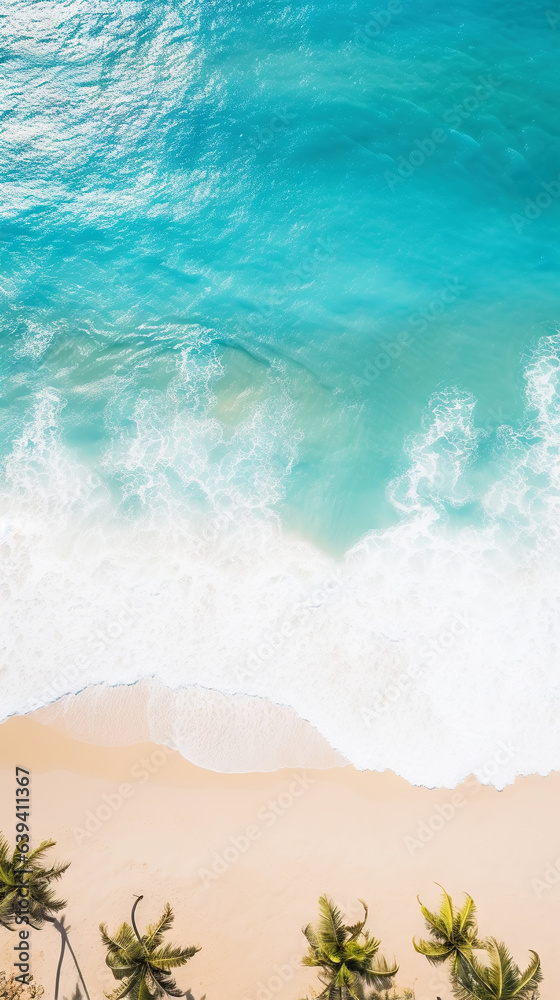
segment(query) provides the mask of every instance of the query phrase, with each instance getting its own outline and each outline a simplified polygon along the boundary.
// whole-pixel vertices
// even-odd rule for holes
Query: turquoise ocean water
[[[208,698],[242,696],[249,730],[252,696],[290,707],[358,767],[392,767],[416,781],[448,782],[493,760],[501,741],[517,736],[510,773],[560,766],[556,747],[560,469],[558,224],[560,219],[559,8],[539,0],[399,3],[149,2],[7,0],[0,16],[1,438],[3,715],[29,710],[86,687],[155,677],[170,691],[166,710],[179,747],[186,709],[177,692],[205,690]],[[223,762],[228,770],[227,710],[220,710]],[[472,750],[472,733],[482,733],[483,754]]]

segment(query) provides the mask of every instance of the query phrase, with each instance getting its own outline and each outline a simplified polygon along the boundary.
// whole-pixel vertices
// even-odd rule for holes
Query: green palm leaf
[[[174,917],[170,905],[166,904],[164,911],[160,919],[153,925],[148,925],[146,933],[146,943],[148,947],[157,947],[163,940],[164,935],[172,926]]]
[[[153,972],[153,978],[157,984],[167,995],[175,997],[180,997],[184,995],[176,985],[172,977],[164,972],[155,972],[155,969]]]
[[[473,934],[476,938],[477,931],[476,918],[475,920],[476,908],[473,899],[467,893],[465,902],[456,919],[458,932],[466,935]]]
[[[360,921],[353,925],[347,927],[351,939],[357,938],[361,933],[367,921],[368,915],[368,909],[367,905],[364,901],[360,899],[359,901],[364,909],[364,918]]]
[[[319,924],[319,933],[323,948],[330,948],[335,954],[343,943],[346,935],[347,928],[344,927],[341,913],[327,897],[323,896],[319,899],[319,911],[320,915]]]
[[[201,949],[195,947],[191,947],[184,949],[177,949],[170,946],[166,946],[157,952],[150,953],[150,961],[155,969],[160,969],[181,967]]]

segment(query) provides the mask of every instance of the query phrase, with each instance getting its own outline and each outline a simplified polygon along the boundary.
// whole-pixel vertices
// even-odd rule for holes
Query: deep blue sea
[[[555,0],[381,0],[377,7],[365,2],[6,0],[0,12],[0,427],[2,716],[26,712],[86,688],[151,680],[160,685],[143,718],[151,736],[221,770],[258,768],[267,739],[279,748],[273,763],[306,759],[305,738],[283,733],[287,707],[358,768],[393,768],[416,783],[451,783],[472,770],[503,784],[515,773],[559,767],[560,345],[560,9]],[[265,705],[267,725],[247,758],[235,754]],[[486,768],[513,733],[516,750],[502,775]],[[195,750],[186,737],[195,716],[204,720]],[[111,741],[100,714],[96,739]],[[234,739],[227,720],[238,712]]]

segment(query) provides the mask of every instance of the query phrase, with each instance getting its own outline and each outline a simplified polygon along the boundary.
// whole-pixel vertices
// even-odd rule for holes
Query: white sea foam
[[[181,377],[168,395],[146,394],[138,399],[135,435],[116,435],[104,469],[120,476],[126,498],[144,501],[140,512],[117,506],[105,483],[73,458],[59,436],[62,401],[54,390],[43,391],[6,465],[0,512],[2,520],[2,625],[1,717],[28,712],[90,687],[79,699],[61,702],[49,714],[78,736],[105,744],[150,737],[174,746],[199,764],[226,771],[349,761],[359,768],[392,769],[416,784],[452,786],[470,772],[501,787],[521,774],[560,769],[558,644],[560,640],[560,405],[558,392],[560,337],[544,339],[527,370],[527,425],[522,432],[505,427],[499,432],[494,479],[484,494],[485,526],[451,527],[442,514],[443,504],[460,505],[473,496],[472,460],[482,432],[477,428],[475,400],[452,390],[434,397],[423,429],[409,445],[410,469],[391,486],[390,495],[402,518],[394,528],[370,532],[338,562],[300,538],[287,535],[272,511],[297,451],[297,436],[290,437],[289,394],[277,406],[278,439],[287,442],[281,464],[277,460],[278,444],[263,437],[258,402],[227,436],[200,393],[186,349]],[[168,474],[178,455],[184,504],[179,506]],[[171,406],[190,392],[201,399],[200,408]],[[107,701],[107,685],[115,685],[119,711]],[[123,698],[129,698],[125,733],[121,724]],[[126,693],[125,686],[147,679],[150,684]]]

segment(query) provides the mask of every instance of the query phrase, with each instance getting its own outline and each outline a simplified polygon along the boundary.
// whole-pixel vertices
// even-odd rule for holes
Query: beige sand
[[[57,857],[72,862],[63,884],[72,939],[94,1000],[113,984],[98,936],[98,923],[105,919],[112,928],[128,917],[134,894],[145,894],[138,916],[141,924],[157,915],[167,899],[177,912],[173,941],[202,945],[202,950],[177,977],[183,988],[190,986],[197,1000],[205,991],[209,1000],[298,1000],[315,980],[314,972],[296,968],[305,946],[300,926],[315,918],[318,895],[326,891],[354,917],[359,896],[370,904],[370,927],[382,940],[384,953],[400,961],[399,985],[415,987],[418,1000],[451,997],[445,977],[412,951],[411,938],[423,930],[416,894],[428,903],[437,903],[440,881],[455,896],[469,890],[478,904],[481,932],[506,939],[520,965],[527,961],[529,946],[541,953],[545,977],[541,997],[553,1000],[560,975],[560,874],[553,866],[560,863],[560,774],[522,779],[501,793],[470,780],[456,792],[414,788],[390,774],[358,773],[349,766],[304,772],[296,769],[268,774],[222,775],[196,768],[177,755],[148,744],[117,748],[100,748],[80,743],[29,719],[12,719],[0,727],[0,829],[13,839],[15,763],[32,769],[33,839],[54,837]],[[51,998],[58,947],[57,934],[49,927],[33,935],[34,972]],[[1,931],[0,965],[9,969],[13,960],[14,935]],[[68,977],[64,984],[68,997],[73,983]]]

